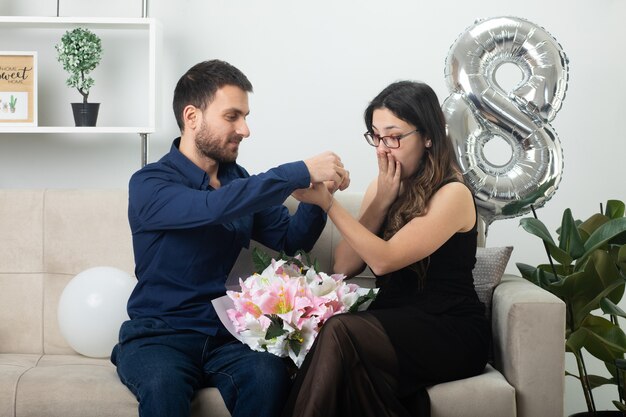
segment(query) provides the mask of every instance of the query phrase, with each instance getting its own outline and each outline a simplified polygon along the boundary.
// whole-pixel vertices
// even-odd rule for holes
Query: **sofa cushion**
[[[23,374],[36,365],[41,355],[35,354],[0,354],[0,416],[13,416],[14,412],[16,391],[18,383]]]
[[[42,354],[42,319],[43,313],[42,309],[43,273],[14,273],[10,274],[0,273],[0,323],[0,353],[15,353]]]
[[[474,417],[501,417],[506,416],[513,417],[517,415],[516,408],[516,395],[515,390],[507,381],[501,373],[494,369],[491,365],[487,365],[484,372],[480,375],[466,379],[439,384],[427,389],[431,402],[431,417],[453,416]]]
[[[108,359],[89,358],[79,355],[5,355],[0,355],[0,394],[0,416],[12,416],[15,406],[16,417],[44,416],[49,417],[82,417],[86,416],[99,417],[136,417],[138,413],[138,403],[134,396],[120,381],[115,368]],[[192,403],[192,417],[200,417],[209,415],[213,417],[228,417],[229,415],[217,388],[207,388],[198,392]],[[8,409],[4,412],[5,403]]]
[[[17,387],[16,398],[16,417],[24,416],[71,417],[87,416],[137,417],[137,401],[131,392],[120,382],[115,369],[108,360],[86,358],[78,355],[44,355],[36,367],[29,369],[21,378]]]
[[[42,192],[33,190],[0,190],[0,236],[5,237],[0,240],[0,272],[13,273],[30,273],[34,271],[43,271],[43,210],[44,204]]]
[[[45,354],[53,354],[70,355],[76,353],[69,345],[61,333],[58,321],[58,308],[61,295],[65,287],[71,280],[75,276],[67,274],[46,274],[44,281],[43,310],[43,348]]]
[[[97,266],[108,266],[115,267],[130,273],[134,272],[134,263],[132,245],[132,237],[127,217],[128,195],[125,190],[47,190],[45,195],[44,232],[44,267],[47,273],[69,274],[73,276],[86,269]]]
[[[490,317],[492,298],[494,289],[500,282],[508,262],[513,249],[510,245],[505,247],[478,247],[476,254],[476,262],[473,273],[475,289],[478,297],[486,307],[486,315]]]

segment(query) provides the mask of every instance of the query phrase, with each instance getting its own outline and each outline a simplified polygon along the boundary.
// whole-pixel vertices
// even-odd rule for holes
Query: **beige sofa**
[[[59,298],[65,285],[79,272],[94,266],[113,266],[133,274],[133,261],[130,232],[126,216],[127,194],[125,190],[0,190],[0,417],[44,417],[137,416],[137,403],[134,397],[118,379],[114,368],[107,359],[88,358],[75,353],[61,336],[56,316]],[[563,417],[564,359],[564,304],[557,298],[516,276],[506,275],[494,291],[492,309],[495,365],[489,365],[481,376],[431,387],[432,417],[507,417]],[[216,417],[229,415],[216,389],[208,388],[199,392],[193,403],[193,416]],[[340,236],[329,222],[313,253],[328,271],[332,260],[332,248]],[[249,253],[242,253],[231,279],[251,271]],[[360,201],[359,194],[341,193],[337,197],[355,213]],[[367,285],[372,279],[365,277],[360,280]]]

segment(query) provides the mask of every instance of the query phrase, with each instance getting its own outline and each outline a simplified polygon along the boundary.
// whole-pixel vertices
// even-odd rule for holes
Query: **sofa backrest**
[[[60,297],[67,283],[77,274],[89,268],[99,266],[112,266],[134,275],[134,265],[131,234],[127,218],[128,195],[126,190],[77,190],[59,189],[13,190],[0,190],[0,353],[27,353],[70,354],[74,353],[61,334],[57,320],[57,311]],[[313,258],[318,260],[323,271],[327,272],[332,270],[334,248],[342,237],[332,222],[328,222],[320,238],[311,253]],[[251,251],[254,246],[242,252],[228,279],[228,286],[236,285],[239,277],[246,278],[253,270]],[[358,214],[362,193],[340,192],[335,197],[354,215]],[[372,274],[367,268],[357,279],[358,284],[371,286]],[[286,204],[293,213],[298,202],[289,197]]]
[[[76,274],[88,268],[96,266],[112,266],[132,274],[134,267],[130,230],[127,219],[127,193],[123,190],[71,190],[50,189],[46,190],[0,190],[0,352],[39,353],[74,353],[61,335],[57,322],[58,301],[65,286]]]
[[[12,190],[0,190],[0,353],[27,353],[70,354],[75,353],[61,335],[57,320],[58,303],[64,288],[75,275],[91,267],[108,266],[118,268],[132,275],[134,271],[131,234],[127,218],[128,195],[126,190],[72,190],[62,189]],[[333,248],[341,236],[329,221],[312,253],[326,272],[332,265]],[[229,280],[236,285],[238,277],[245,277],[253,271],[250,250],[243,250]],[[355,215],[362,195],[356,193],[341,193],[336,196]],[[286,203],[292,211],[298,203],[290,198]]]

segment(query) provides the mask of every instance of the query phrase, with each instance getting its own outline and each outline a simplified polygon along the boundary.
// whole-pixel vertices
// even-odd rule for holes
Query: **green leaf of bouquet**
[[[294,353],[297,357],[299,355],[302,345],[300,341],[295,339],[290,339],[292,338],[288,339],[288,343],[290,348]]]
[[[305,265],[309,267],[313,265],[313,263],[311,260],[311,254],[303,250],[298,250],[297,252],[303,260]]]
[[[281,318],[275,315],[267,315],[267,317],[271,319],[271,323],[266,332],[265,339],[270,340],[280,336],[288,332],[282,327],[283,322]]]
[[[376,295],[377,294],[371,289],[364,295],[362,295],[358,297],[354,304],[350,307],[348,311],[352,313],[352,312],[356,312],[358,311],[360,306],[369,301],[375,299]]]
[[[625,203],[619,200],[608,200],[606,204],[605,214],[608,218],[613,219],[624,217],[626,207]]]
[[[319,272],[321,271],[321,267],[317,259],[316,258],[312,259],[310,253],[302,250],[297,251],[301,256],[301,257],[304,261],[303,263],[305,268],[312,268],[314,271]]]
[[[256,247],[254,247],[252,251],[252,260],[254,267],[254,272],[259,274],[265,270],[271,263],[272,258],[269,254],[262,250]]]
[[[317,272],[321,271],[321,266],[318,260],[316,258],[311,265],[312,265],[313,269]]]
[[[306,254],[303,250],[299,250],[295,252],[294,256],[290,256],[285,252],[281,250],[276,260],[283,260],[290,264],[295,264],[298,268],[303,269],[309,267],[306,263]],[[299,255],[300,259],[297,258]]]

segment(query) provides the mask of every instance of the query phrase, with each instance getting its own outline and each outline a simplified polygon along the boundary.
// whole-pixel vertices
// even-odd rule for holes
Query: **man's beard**
[[[231,151],[227,148],[232,142],[240,143],[242,139],[242,135],[234,134],[230,135],[224,143],[212,133],[203,120],[200,130],[195,138],[195,145],[200,154],[219,163],[230,163],[236,161],[238,154],[238,150]]]

